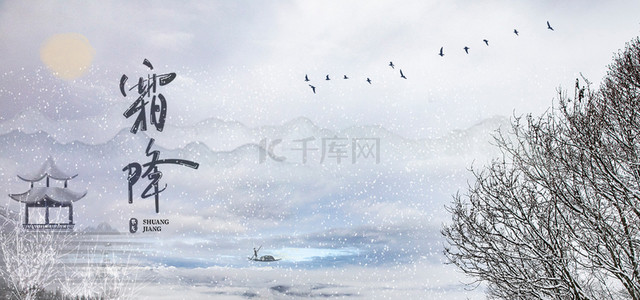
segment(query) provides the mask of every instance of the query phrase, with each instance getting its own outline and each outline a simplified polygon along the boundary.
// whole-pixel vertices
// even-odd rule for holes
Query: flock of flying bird
[[[439,51],[438,55],[442,57],[444,56],[444,47],[441,47]],[[399,69],[400,77],[404,79],[407,79],[402,70],[403,69]],[[550,24],[548,20],[546,23],[548,29],[552,31],[554,31],[554,29]],[[466,54],[469,54],[469,51],[470,47],[466,46],[463,48]],[[316,92],[316,87],[310,84],[309,85],[315,95]],[[519,31],[516,29],[514,29],[513,32],[516,36],[519,36]],[[389,66],[393,69],[395,69],[395,66],[392,61],[390,63],[389,61]],[[487,45],[485,46],[489,46],[489,42],[487,39],[483,39],[483,42]],[[367,76],[366,81],[370,84],[372,84],[372,80],[368,77]],[[310,80],[307,74],[305,76],[305,82],[309,82]],[[331,80],[329,76],[330,75],[326,75],[325,80],[327,81]],[[344,75],[342,79],[349,79],[348,75]]]

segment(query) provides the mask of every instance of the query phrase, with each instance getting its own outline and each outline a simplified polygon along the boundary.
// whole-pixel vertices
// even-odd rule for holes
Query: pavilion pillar
[[[25,225],[29,223],[29,208],[28,204],[25,203],[25,207],[24,222]]]
[[[45,201],[45,224],[49,224],[49,208],[48,201]]]
[[[73,205],[71,204],[69,204],[69,224],[73,224]]]

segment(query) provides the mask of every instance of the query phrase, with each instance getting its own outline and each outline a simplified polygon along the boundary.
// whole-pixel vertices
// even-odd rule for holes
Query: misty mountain
[[[61,127],[45,122],[6,131],[7,124],[18,124],[16,120],[3,123],[0,138],[0,178],[3,182],[0,192],[6,194],[26,191],[30,186],[15,176],[25,170],[37,169],[49,155],[63,171],[79,175],[68,183],[71,189],[88,191],[87,196],[73,206],[77,227],[92,231],[128,232],[128,218],[169,218],[172,223],[161,232],[164,243],[191,255],[185,258],[173,258],[170,252],[161,256],[192,265],[208,265],[198,259],[207,251],[220,254],[214,260],[224,262],[223,256],[238,252],[235,248],[220,249],[212,246],[230,238],[230,247],[235,247],[237,236],[262,236],[276,248],[314,244],[336,247],[378,249],[371,259],[379,263],[411,254],[425,247],[432,247],[435,229],[446,216],[443,207],[458,188],[464,186],[468,177],[467,169],[472,162],[482,163],[499,154],[490,143],[496,128],[509,128],[507,118],[491,118],[464,130],[454,131],[444,136],[425,139],[407,139],[377,125],[355,126],[335,131],[316,126],[310,119],[301,117],[276,126],[248,127],[240,123],[211,119],[186,127],[169,127],[161,133],[151,131],[132,134],[128,128],[120,128],[109,138],[90,131],[94,138],[82,137],[82,128],[61,138]],[[144,152],[152,137],[157,138],[151,150],[160,150],[160,159],[171,158],[184,159],[199,163],[198,170],[176,165],[161,165],[160,187],[166,187],[160,197],[160,214],[155,214],[152,198],[142,200],[141,191],[151,182],[144,177],[133,187],[134,201],[130,205],[127,200],[127,173],[122,169],[133,161],[143,164],[151,160]],[[307,142],[307,162],[303,161],[302,140]],[[16,212],[21,207],[7,198],[6,203]],[[204,241],[183,243],[185,237]],[[378,158],[364,155],[368,150]],[[209,244],[208,239],[216,240],[216,244]],[[156,249],[162,254],[166,247]],[[383,257],[381,253],[396,253]],[[344,157],[337,159],[339,151]],[[363,140],[369,144],[358,145]]]

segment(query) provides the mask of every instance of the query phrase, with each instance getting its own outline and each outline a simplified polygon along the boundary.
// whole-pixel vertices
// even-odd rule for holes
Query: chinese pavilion
[[[20,175],[17,176],[22,180],[30,183],[30,190],[21,194],[9,194],[12,199],[25,204],[24,220],[23,227],[26,229],[73,229],[73,203],[79,200],[85,196],[87,192],[80,193],[67,189],[68,181],[76,177],[78,174],[70,175],[60,170],[56,165],[50,156],[38,171],[33,173]],[[68,208],[68,222],[61,222],[58,217],[58,222],[50,222],[50,208],[64,209]],[[42,210],[44,207],[44,223],[36,223],[30,222],[29,213],[30,209],[38,209]],[[51,186],[51,180],[64,181],[63,187]],[[39,182],[44,179],[46,180],[45,186],[34,186],[34,183]]]

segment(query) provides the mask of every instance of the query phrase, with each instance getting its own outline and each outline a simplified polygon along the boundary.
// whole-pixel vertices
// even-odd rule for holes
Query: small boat
[[[261,248],[262,247],[261,245],[258,249],[254,248],[254,254],[252,257],[248,257],[248,259],[252,261],[265,262],[270,262],[277,261],[281,260],[281,258],[277,258],[277,259],[270,255],[265,255],[258,257],[258,252]]]
[[[265,255],[258,258],[254,257],[248,257],[249,260],[261,262],[269,262],[278,261],[282,259],[280,258],[274,258],[273,256],[269,255]]]

